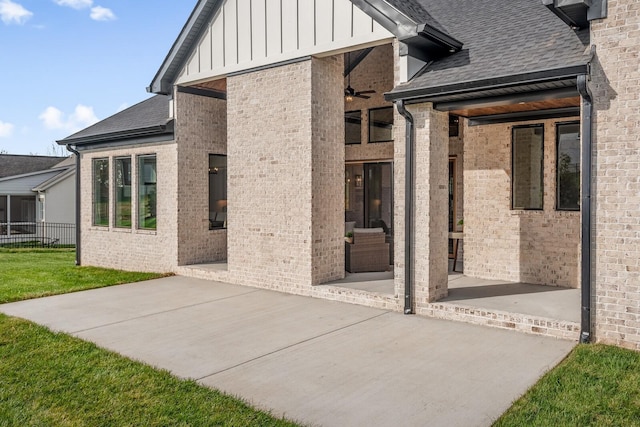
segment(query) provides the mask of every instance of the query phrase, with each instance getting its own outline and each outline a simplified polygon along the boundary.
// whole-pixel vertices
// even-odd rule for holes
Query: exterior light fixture
[[[362,175],[355,175],[355,186],[358,187],[362,187]]]
[[[345,96],[345,101],[348,102],[352,102],[353,100],[353,96],[349,94]]]

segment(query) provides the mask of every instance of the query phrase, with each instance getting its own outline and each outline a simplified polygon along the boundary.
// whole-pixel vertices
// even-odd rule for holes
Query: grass
[[[0,427],[25,426],[240,426],[292,426],[296,424],[275,418],[264,412],[254,410],[243,402],[199,385],[193,381],[181,380],[164,371],[157,370],[64,334],[53,333],[47,329],[25,321],[0,315]]]
[[[256,410],[239,400],[199,385],[195,382],[176,378],[169,373],[123,357],[92,344],[61,333],[56,333],[32,323],[0,314],[0,427],[27,426],[218,426],[294,426],[290,422],[272,417],[268,413]],[[43,249],[19,250],[0,249],[0,302],[7,302],[143,280],[161,276],[157,274],[125,272],[91,267],[76,267],[74,263],[75,255],[74,251]]]
[[[508,426],[640,426],[640,353],[616,347],[595,344],[577,346],[564,361],[548,373],[510,408],[494,425],[499,427]]]
[[[74,250],[28,249],[0,249],[0,303],[10,302],[107,286],[157,278],[163,276],[156,273],[138,273],[91,267],[78,267],[74,265],[75,255]]]

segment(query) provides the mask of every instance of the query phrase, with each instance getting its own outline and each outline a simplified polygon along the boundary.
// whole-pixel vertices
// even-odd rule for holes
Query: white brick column
[[[228,267],[231,280],[235,282],[300,294],[310,294],[312,285],[344,276],[344,202],[343,198],[344,172],[344,130],[341,56],[321,59],[312,59],[231,77],[227,79],[228,87]]]
[[[312,219],[312,284],[315,285],[342,278],[345,274],[344,257],[344,177],[345,163],[344,132],[343,55],[338,55],[333,57],[312,60],[312,91],[311,95],[312,109]]]
[[[592,201],[593,205],[592,289],[595,299],[595,308],[592,313],[595,324],[595,337],[597,341],[640,350],[640,112],[640,70],[638,66],[638,55],[640,51],[640,35],[637,30],[640,25],[639,3],[633,0],[608,0],[608,18],[601,20],[593,21],[591,43],[598,47],[593,61],[591,86],[594,100],[593,149],[594,156]]]
[[[413,113],[415,130],[414,153],[415,164],[414,171],[413,271],[414,283],[414,304],[416,309],[447,296],[448,290],[448,251],[447,247],[448,209],[448,114],[434,110],[431,104],[421,104],[407,108]]]

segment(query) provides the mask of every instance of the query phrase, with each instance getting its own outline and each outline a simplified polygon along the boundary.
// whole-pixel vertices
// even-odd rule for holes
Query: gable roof
[[[37,192],[41,192],[46,191],[57,184],[61,182],[67,178],[75,175],[75,165],[69,166],[60,170],[60,173],[40,183],[31,190]]]
[[[444,22],[448,30],[460,38],[465,45],[461,51],[431,62],[410,82],[400,85],[387,95],[387,99],[407,99],[439,95],[452,91],[467,91],[531,81],[559,80],[586,73],[590,56],[587,50],[589,43],[589,29],[574,31],[559,19],[538,0],[495,0],[487,3],[474,0],[462,0],[455,2],[447,0],[415,0],[421,2],[438,22]]]
[[[50,169],[68,158],[66,157],[44,156],[20,155],[0,154],[0,178],[3,178],[11,176],[22,175]]]
[[[459,50],[463,45],[448,33],[440,23],[430,15],[424,5],[417,0],[348,0],[355,6],[370,16],[374,21],[393,35],[410,46],[414,46],[423,51],[428,50],[433,52],[438,56],[449,51]],[[208,24],[225,2],[221,0],[199,0],[189,18],[152,81],[146,91],[161,94],[170,94],[173,86],[198,44],[201,38],[208,28]],[[332,25],[337,25],[335,21],[330,21]]]
[[[101,142],[125,140],[134,138],[173,134],[173,122],[170,116],[170,97],[163,95],[156,95],[150,98],[111,116],[64,139],[57,141],[59,145],[69,144],[78,145]]]
[[[207,24],[223,1],[221,0],[199,0],[166,57],[147,90],[148,92],[167,95],[171,93],[173,83],[180,72],[183,65],[188,58],[193,48],[197,43],[203,33],[207,29]]]

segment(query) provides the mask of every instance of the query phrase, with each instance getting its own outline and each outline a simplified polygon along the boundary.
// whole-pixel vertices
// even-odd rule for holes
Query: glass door
[[[390,245],[390,260],[393,261],[393,164],[389,162],[379,162],[375,163],[348,163],[345,168],[345,221],[353,223],[354,228],[382,228],[385,232],[387,241]]]

